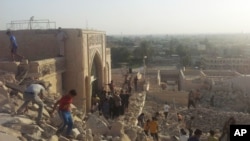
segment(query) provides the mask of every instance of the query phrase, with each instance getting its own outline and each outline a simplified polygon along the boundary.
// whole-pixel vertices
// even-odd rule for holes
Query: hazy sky
[[[6,30],[6,23],[10,23],[11,20],[28,20],[32,15],[37,19],[48,19],[56,22],[57,27],[70,28],[86,28],[106,31],[107,34],[175,34],[210,33],[242,33],[250,32],[250,0],[1,0],[0,13],[0,30]]]

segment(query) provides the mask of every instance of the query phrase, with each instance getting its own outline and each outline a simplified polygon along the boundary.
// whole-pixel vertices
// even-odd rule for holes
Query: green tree
[[[131,58],[131,52],[127,49],[129,48],[123,47],[119,47],[121,48],[111,48],[111,56],[112,64],[114,67],[118,67],[119,65],[119,63],[125,62],[129,63]]]
[[[151,42],[147,41],[142,41],[140,44],[140,46],[136,48],[133,52],[134,58],[141,59],[145,58],[143,57],[146,56],[147,56],[148,60],[151,60],[152,59],[154,54],[154,50],[152,46]]]

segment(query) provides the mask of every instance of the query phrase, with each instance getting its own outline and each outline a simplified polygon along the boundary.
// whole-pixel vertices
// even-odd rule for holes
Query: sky
[[[75,28],[90,29],[106,31],[106,34],[115,35],[131,35],[166,34],[182,34],[233,33],[250,33],[250,0],[1,0],[0,9],[0,30],[5,30],[9,27],[5,25],[15,20],[29,20],[32,15],[35,20],[44,19],[48,19],[51,21],[55,21],[57,27],[68,28]]]

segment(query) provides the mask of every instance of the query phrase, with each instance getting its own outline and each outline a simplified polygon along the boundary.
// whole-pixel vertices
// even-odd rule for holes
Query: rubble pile
[[[207,91],[203,90],[202,93],[201,103],[203,107],[211,107],[215,108],[219,110],[228,111],[235,111],[249,113],[250,111],[250,95],[247,95],[243,93],[240,91],[226,92],[228,91]]]
[[[45,122],[38,126],[35,122],[35,119],[37,116],[38,105],[30,103],[28,107],[29,111],[21,115],[13,115],[14,111],[16,111],[23,102],[23,97],[22,90],[19,89],[21,86],[16,84],[16,80],[10,81],[6,81],[6,79],[2,77],[1,85],[0,90],[0,104],[2,105],[0,108],[0,129],[1,137],[0,139],[4,137],[5,140],[12,140],[10,141],[20,140],[27,141],[25,140],[40,141],[65,141],[70,140],[64,137],[64,133],[61,135],[56,135],[57,128],[61,122],[59,115],[56,113],[51,117],[49,113],[52,109],[54,103],[57,99],[48,95],[44,98],[43,121]],[[80,111],[73,105],[71,105],[72,109],[72,116],[74,121],[74,125],[72,133],[74,140],[89,141],[99,141],[104,140],[111,141],[124,141],[147,140],[143,132],[142,128],[137,126],[137,117],[141,112],[144,105],[146,94],[144,93],[135,93],[130,96],[130,102],[128,112],[124,115],[114,120],[106,119],[101,115],[97,112],[85,115]],[[10,95],[10,92],[17,89],[14,95]],[[8,88],[5,86],[8,82]],[[23,83],[25,87],[26,83]]]

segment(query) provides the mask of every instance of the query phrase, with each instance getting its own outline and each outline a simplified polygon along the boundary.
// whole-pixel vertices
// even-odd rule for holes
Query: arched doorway
[[[99,94],[99,92],[102,87],[102,74],[103,70],[102,66],[101,59],[100,55],[96,52],[93,59],[91,67],[90,78],[90,91],[89,95],[91,101],[92,99],[92,97]],[[90,107],[91,109],[92,102],[90,102]]]

